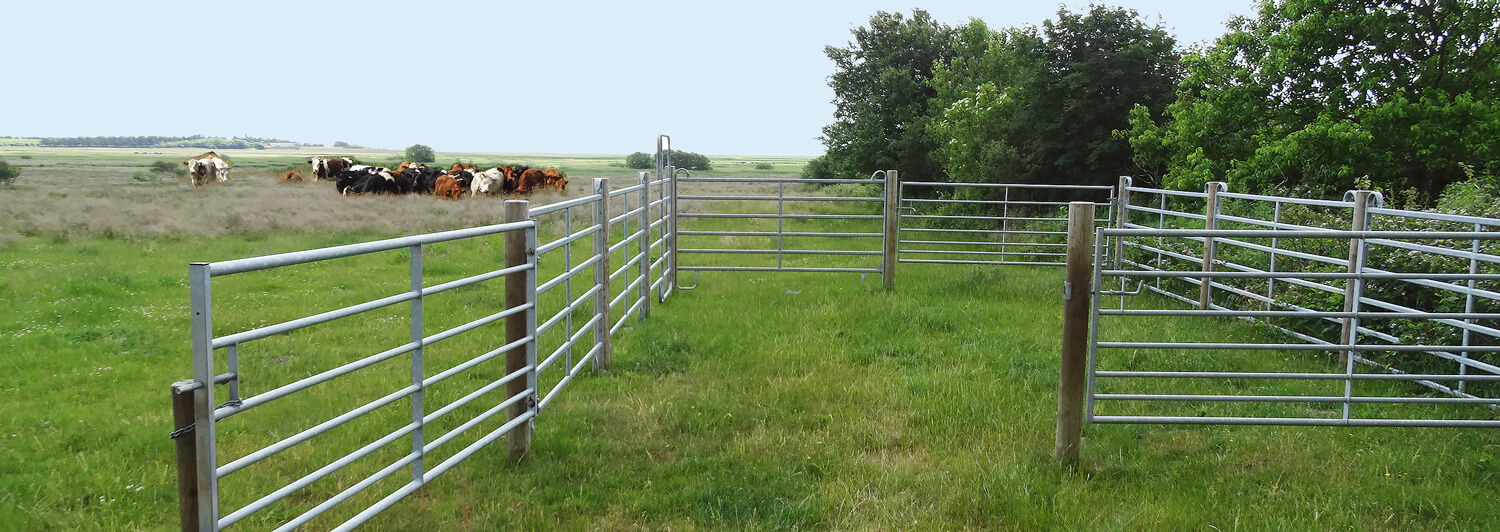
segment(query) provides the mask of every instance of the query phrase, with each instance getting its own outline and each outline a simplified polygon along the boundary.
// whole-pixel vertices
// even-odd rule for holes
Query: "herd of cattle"
[[[472,165],[457,163],[445,170],[405,161],[395,169],[355,164],[350,158],[314,158],[309,159],[312,181],[324,180],[333,181],[339,194],[430,194],[449,199],[486,194],[530,194],[548,187],[565,193],[567,184],[566,176],[556,168],[543,169],[508,165],[481,170]],[[282,176],[286,181],[302,181],[301,174],[289,172]]]
[[[558,168],[533,168],[517,165],[497,166],[484,171],[467,164],[458,163],[445,170],[405,161],[395,169],[356,164],[349,158],[327,158],[313,157],[308,160],[312,181],[332,181],[340,194],[429,194],[448,199],[459,199],[465,195],[472,196],[496,194],[528,194],[548,188],[566,193],[567,178]],[[223,183],[228,180],[229,163],[212,151],[183,162],[195,188],[207,184],[211,178]],[[282,180],[289,182],[300,182],[304,180],[300,173],[293,171],[284,173]]]

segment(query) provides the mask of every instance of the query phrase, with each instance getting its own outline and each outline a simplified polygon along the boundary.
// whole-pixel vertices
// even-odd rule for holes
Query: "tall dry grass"
[[[268,172],[234,176],[228,183],[196,189],[172,182],[85,188],[36,185],[0,191],[0,235],[38,236],[65,239],[95,236],[132,239],[199,236],[248,235],[287,232],[369,232],[387,234],[414,234],[502,222],[503,201],[520,197],[493,196],[447,201],[429,195],[341,197],[328,182],[285,184]],[[534,206],[562,200],[564,196],[552,191],[531,196]],[[582,194],[581,190],[569,190],[569,197]]]

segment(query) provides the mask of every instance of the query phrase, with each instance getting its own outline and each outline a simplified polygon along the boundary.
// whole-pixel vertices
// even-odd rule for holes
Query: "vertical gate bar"
[[[180,529],[184,532],[198,532],[200,523],[198,518],[200,509],[195,434],[195,425],[194,396],[190,389],[197,381],[187,380],[176,382],[171,386],[174,430],[177,482],[179,502],[179,517]]]
[[[227,347],[227,366],[226,370],[230,376],[230,380],[227,384],[229,396],[229,401],[236,402],[241,400],[240,387],[239,344],[235,343]]]
[[[1276,262],[1279,239],[1274,237],[1271,240],[1270,261],[1268,271],[1274,273],[1276,270]],[[1273,310],[1274,294],[1274,277],[1267,279],[1266,306],[1267,311]],[[1276,200],[1274,203],[1272,231],[1278,230],[1278,227],[1282,203]],[[1269,323],[1273,318],[1266,318]]]
[[[539,267],[538,240],[539,225],[534,225],[524,230],[526,263],[531,267],[525,273],[526,293],[526,300],[531,306],[525,313],[525,334],[532,339],[525,344],[525,362],[528,369],[526,382],[531,394],[523,402],[532,416],[525,424],[525,434],[528,450],[534,431],[535,421],[540,414],[538,352],[539,347],[538,328],[539,305],[538,288]],[[526,212],[525,218],[529,218],[529,201],[521,200],[524,205],[519,209]]]
[[[649,216],[650,206],[649,184],[646,172],[638,172],[638,180],[642,188],[641,193],[641,213],[639,217],[640,234],[638,241],[640,253],[638,266],[640,289],[639,287],[640,309],[637,317],[639,321],[644,321],[650,313],[650,271],[651,267],[650,236],[650,220]]]
[[[609,280],[610,265],[608,249],[609,245],[609,221],[608,198],[610,187],[609,178],[598,178],[594,180],[595,193],[601,196],[595,207],[595,223],[601,225],[596,233],[594,253],[599,257],[594,267],[596,291],[595,298],[595,311],[594,342],[602,344],[592,366],[596,370],[604,370],[609,368],[611,356],[609,329],[611,325],[609,318],[610,285]]]
[[[1000,255],[1000,262],[1004,263],[1008,261],[1006,253],[1008,240],[1008,227],[1009,217],[1008,213],[1010,201],[1010,187],[1003,188],[1002,219]]]
[[[1467,289],[1464,313],[1473,314],[1475,307],[1475,298],[1474,293],[1477,287],[1476,279],[1470,278],[1467,283]],[[1469,274],[1474,275],[1478,273],[1478,264],[1477,257],[1481,250],[1480,240],[1474,239],[1471,246],[1471,257],[1469,263]],[[1465,327],[1462,334],[1462,345],[1466,347],[1471,346],[1471,332],[1470,327]],[[1458,375],[1466,375],[1468,365],[1459,362]],[[1462,393],[1465,389],[1466,381],[1461,380],[1457,382],[1457,390]],[[1474,223],[1474,232],[1483,231],[1480,223]],[[1461,353],[1462,359],[1467,359],[1471,356],[1467,350]],[[1471,318],[1464,321],[1467,326],[1472,326],[1475,321]]]
[[[1102,225],[1104,227],[1108,227],[1114,223],[1115,219],[1115,213],[1119,198],[1117,188],[1110,188],[1109,193],[1107,215]],[[1118,264],[1118,260],[1112,256],[1108,258],[1110,264]],[[1112,246],[1105,246],[1106,253],[1117,251]],[[1120,281],[1123,290],[1124,283],[1123,277]],[[1097,220],[1094,225],[1099,226]]]
[[[885,177],[883,193],[883,238],[882,275],[883,288],[888,291],[894,289],[897,264],[897,251],[899,247],[900,220],[900,213],[897,208],[899,203],[899,187],[900,179],[896,169],[885,170]]]
[[[1160,202],[1158,211],[1159,215],[1159,220],[1158,229],[1165,229],[1165,214],[1167,207],[1167,195],[1164,193],[1159,193]],[[1164,236],[1158,236],[1156,245],[1157,253],[1156,264],[1158,268],[1166,269],[1163,263],[1164,256],[1161,250],[1165,249]],[[1155,277],[1155,283],[1158,290],[1162,289],[1161,288],[1162,277]]]
[[[680,256],[678,245],[679,219],[679,208],[678,201],[679,191],[675,168],[669,164],[666,168],[668,172],[668,182],[670,186],[669,217],[669,226],[670,232],[668,240],[670,257],[667,262],[670,266],[670,279],[666,284],[666,293],[663,297],[664,301],[677,285],[679,260]]]
[[[193,391],[195,453],[197,458],[198,530],[218,530],[218,481],[216,457],[215,424],[213,419],[214,403],[214,385],[211,279],[208,262],[190,263],[190,282],[192,347],[194,360],[194,377],[201,385]]]
[[[412,452],[417,456],[411,464],[413,480],[418,486],[423,484],[425,466],[423,449],[425,445],[424,428],[423,420],[425,413],[423,381],[425,377],[423,353],[424,324],[422,291],[423,287],[423,244],[418,244],[410,246],[410,288],[413,294],[410,306],[411,317],[410,332],[411,341],[417,345],[411,353],[411,383],[415,388],[411,395],[411,407],[412,421],[416,428],[411,432]]]
[[[1114,212],[1117,228],[1124,229],[1128,225],[1129,209],[1129,193],[1134,180],[1129,176],[1119,176],[1116,195],[1119,206],[1118,210]],[[1114,242],[1114,253],[1113,262],[1118,270],[1123,268],[1124,249],[1123,238],[1116,238]]]
[[[1209,182],[1206,186],[1205,229],[1212,230],[1218,229],[1218,219],[1219,203],[1218,192],[1223,188],[1227,188],[1223,182]],[[1217,243],[1215,237],[1207,236],[1204,240],[1204,253],[1202,265],[1202,272],[1210,272],[1214,271]],[[1206,310],[1212,309],[1212,277],[1202,277],[1200,284],[1199,308]]]
[[[534,286],[528,287],[528,283],[534,284],[534,268],[525,272],[510,273],[505,278],[503,303],[506,309],[516,308],[534,301]],[[504,260],[507,268],[528,264],[534,254],[534,247],[528,254],[527,235],[523,232],[513,230],[504,233]],[[508,455],[513,460],[519,460],[529,452],[531,441],[531,423],[524,423],[507,434]],[[508,344],[521,340],[535,330],[528,331],[528,313],[518,313],[507,317],[505,321],[506,339]],[[508,374],[527,368],[535,340],[522,346],[514,347],[506,353],[506,370]],[[505,223],[525,222],[529,213],[529,202],[525,200],[507,200],[502,204]],[[531,362],[527,380],[513,379],[506,386],[506,397],[513,397],[526,391],[535,372],[535,364]],[[534,407],[530,401],[519,401],[508,409],[508,420],[514,420],[524,415]]]
[[[1084,415],[1086,422],[1092,422],[1094,416],[1096,380],[1095,373],[1097,366],[1097,347],[1100,319],[1099,314],[1100,300],[1094,296],[1094,289],[1090,289],[1089,294],[1090,299],[1089,310],[1089,320],[1085,398],[1086,402]],[[1104,262],[1104,254],[1105,246],[1096,228],[1094,259],[1091,275],[1092,279],[1091,287],[1102,287],[1102,266]],[[1123,310],[1123,295],[1120,302]],[[1120,282],[1124,283],[1123,276]]]
[[[574,241],[569,240],[564,246],[564,254],[565,264],[563,270],[564,274],[572,271],[571,250]],[[566,309],[573,301],[571,285],[572,276],[568,275],[564,281],[565,291],[565,300],[561,308]],[[571,208],[563,208],[564,226],[564,233],[566,239],[572,236],[571,221]],[[565,341],[573,336],[573,312],[565,310],[566,314],[564,319],[566,332],[564,337]],[[572,368],[573,346],[570,342],[565,348],[565,368]]]
[[[777,269],[783,268],[783,258],[784,240],[783,236],[784,228],[784,182],[778,182],[777,217]]]
[[[1367,229],[1368,220],[1366,214],[1367,203],[1370,196],[1370,191],[1353,191],[1354,204],[1351,225],[1351,231],[1363,231]],[[1363,239],[1350,239],[1347,271],[1352,274],[1361,271],[1360,254]],[[1361,286],[1354,279],[1345,280],[1343,312],[1352,312],[1356,306],[1358,295],[1355,290]],[[1356,329],[1351,328],[1351,318],[1342,318],[1340,337],[1340,344],[1349,344],[1352,338],[1357,336]],[[1352,351],[1343,353],[1342,358],[1347,359],[1356,356]]]
[[[1094,204],[1090,202],[1070,202],[1069,211],[1066,274],[1063,293],[1064,312],[1054,459],[1070,465],[1078,462],[1082,420],[1088,335],[1089,303],[1092,290],[1091,281],[1093,267],[1090,263],[1094,232]]]

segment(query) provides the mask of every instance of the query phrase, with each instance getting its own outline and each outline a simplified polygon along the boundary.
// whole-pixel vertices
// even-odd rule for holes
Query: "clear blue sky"
[[[338,141],[397,149],[420,142],[441,151],[604,153],[648,152],[657,133],[673,134],[675,147],[706,154],[813,155],[823,152],[816,138],[832,116],[832,93],[825,82],[833,67],[822,51],[825,45],[846,46],[852,30],[879,10],[908,13],[917,5],[948,25],[979,17],[995,28],[1037,23],[1055,16],[1058,3],[960,0],[898,3],[850,1],[671,2],[473,1],[297,1],[219,2],[12,0],[0,4],[0,136],[192,135],[273,137],[328,144]],[[1184,44],[1213,40],[1233,14],[1252,14],[1252,0],[1120,0],[1107,3],[1135,9],[1166,26]],[[1067,1],[1069,10],[1084,11],[1088,2]]]

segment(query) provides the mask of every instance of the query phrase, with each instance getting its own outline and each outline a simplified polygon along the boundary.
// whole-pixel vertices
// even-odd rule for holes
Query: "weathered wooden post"
[[[1129,190],[1133,183],[1132,176],[1120,176],[1118,180],[1118,186],[1116,199],[1117,205],[1115,227],[1123,229],[1127,227],[1129,219]],[[1113,263],[1117,269],[1122,267],[1124,258],[1123,254],[1124,250],[1123,238],[1115,238],[1114,245]]]
[[[1090,202],[1071,202],[1069,207],[1068,236],[1066,256],[1066,274],[1063,293],[1064,307],[1057,422],[1054,457],[1056,461],[1071,464],[1076,463],[1079,457],[1087,359],[1089,312],[1091,294],[1094,218],[1095,206]]]
[[[1351,225],[1351,231],[1368,231],[1367,206],[1372,192],[1367,190],[1352,191],[1354,204]],[[1351,274],[1361,273],[1363,269],[1363,239],[1352,237],[1349,241],[1349,251],[1347,272]],[[1342,312],[1353,312],[1357,307],[1355,303],[1362,295],[1361,284],[1352,278],[1345,280],[1345,286]],[[1340,343],[1346,346],[1350,345],[1356,334],[1352,325],[1356,321],[1350,318],[1342,318],[1341,323]],[[1347,363],[1347,359],[1352,356],[1352,351],[1344,351],[1341,357],[1341,362]]]
[[[1205,211],[1205,229],[1212,230],[1218,229],[1218,212],[1220,207],[1219,192],[1227,189],[1226,183],[1214,181],[1206,184],[1205,190],[1207,195]],[[1204,240],[1204,253],[1201,272],[1213,272],[1215,267],[1217,243],[1214,237],[1206,236]],[[1212,304],[1212,278],[1204,276],[1201,280],[1199,304],[1200,309],[1208,310]]]
[[[899,180],[897,170],[885,170],[884,196],[882,277],[884,290],[893,290],[898,260],[900,219],[899,206]]]
[[[650,314],[650,271],[651,267],[650,238],[650,208],[649,179],[646,171],[638,172],[638,181],[641,187],[641,213],[639,217],[640,236],[638,237],[639,257],[639,276],[640,310],[638,314],[638,321],[644,321]]]
[[[594,266],[595,282],[597,289],[595,296],[595,314],[597,318],[594,328],[595,341],[602,344],[593,364],[594,370],[608,370],[612,355],[609,331],[611,323],[609,317],[610,287],[609,235],[610,225],[608,208],[610,187],[608,178],[599,178],[594,181],[595,193],[600,195],[594,214],[595,222],[600,227],[595,234],[594,253],[598,255],[598,260]]]
[[[199,501],[197,459],[194,425],[196,417],[193,391],[194,380],[177,381],[171,385],[174,429],[171,435],[175,442],[178,492],[179,498],[179,520],[182,532],[199,532]]]
[[[534,279],[535,270],[507,274],[505,281],[505,308],[516,308],[526,304],[531,290],[528,286],[528,277]],[[510,231],[505,234],[505,264],[507,268],[527,264],[535,249],[527,249],[527,233],[523,231]],[[507,446],[512,460],[519,460],[529,452],[532,439],[532,422],[526,422],[512,429],[507,435]],[[515,342],[528,336],[527,313],[517,313],[506,317],[506,329],[507,343]],[[525,221],[529,215],[529,202],[525,200],[508,200],[503,204],[504,222],[509,223]],[[507,375],[528,367],[528,345],[534,345],[534,341],[510,350],[506,356]],[[509,408],[508,419],[513,420],[524,415],[534,407],[534,400],[519,401]],[[513,379],[506,386],[508,398],[527,392],[529,379]]]

